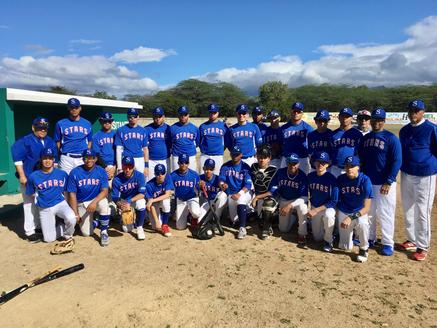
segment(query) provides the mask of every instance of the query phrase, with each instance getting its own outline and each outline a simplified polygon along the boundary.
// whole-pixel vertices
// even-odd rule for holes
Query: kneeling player
[[[106,247],[109,243],[108,230],[110,215],[107,197],[108,193],[108,173],[101,167],[96,165],[97,155],[94,150],[87,149],[83,153],[83,158],[84,164],[73,169],[68,178],[67,190],[69,193],[69,204],[75,213],[77,222],[78,222],[83,236],[91,236],[95,227],[100,223],[101,239],[101,245]],[[99,221],[94,222],[93,217],[95,211],[99,212]]]
[[[354,228],[359,236],[360,243],[359,245],[360,249],[357,258],[357,262],[366,262],[368,258],[369,220],[368,215],[371,205],[371,198],[373,198],[372,184],[369,178],[359,171],[360,163],[358,156],[350,156],[345,159],[344,166],[345,164],[346,173],[339,176],[337,180],[339,190],[338,211],[338,219],[340,235],[339,248],[346,250],[351,250],[353,246],[352,236]]]
[[[111,194],[113,200],[116,204],[118,209],[122,211],[130,211],[132,207],[135,209],[136,215],[135,224],[122,225],[123,231],[129,232],[136,228],[137,238],[139,240],[144,240],[145,236],[143,228],[146,212],[145,194],[146,190],[144,174],[141,173],[135,170],[135,162],[133,157],[127,156],[122,159],[122,168],[123,172],[119,173],[114,179],[112,185],[112,190]]]
[[[315,241],[319,241],[324,240],[323,250],[327,252],[331,252],[333,247],[333,231],[335,224],[335,209],[338,199],[338,190],[336,178],[329,172],[327,170],[330,164],[330,158],[328,153],[324,152],[319,152],[312,155],[312,159],[316,170],[308,174],[308,182],[311,205],[311,210],[308,211],[307,216],[311,221],[312,230],[313,236]]]

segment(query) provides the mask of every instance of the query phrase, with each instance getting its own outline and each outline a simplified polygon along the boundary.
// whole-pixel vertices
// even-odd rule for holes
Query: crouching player
[[[330,164],[330,158],[328,152],[320,152],[313,154],[312,158],[316,171],[308,174],[308,182],[311,206],[311,210],[308,211],[307,216],[311,221],[312,231],[314,240],[318,242],[324,240],[323,250],[327,252],[332,252],[333,246],[333,231],[335,224],[335,219],[336,213],[335,209],[338,199],[338,192],[337,181],[334,175],[327,171]]]
[[[162,164],[158,164],[154,166],[154,178],[147,182],[146,187],[146,197],[147,201],[146,208],[149,213],[151,218],[152,229],[157,230],[161,230],[162,234],[167,237],[171,237],[171,232],[168,224],[171,208],[170,199],[174,191],[174,186],[171,177],[166,172],[166,166]]]
[[[373,198],[372,185],[370,179],[360,171],[359,173],[360,163],[358,156],[350,156],[345,159],[344,166],[345,164],[346,173],[339,176],[337,182],[339,190],[338,210],[338,219],[340,235],[339,248],[346,250],[351,250],[353,246],[352,235],[355,228],[360,241],[359,248],[359,253],[357,257],[357,262],[366,262],[368,258],[369,220],[368,215],[371,205],[371,198]]]
[[[117,207],[120,211],[129,211],[133,207],[136,213],[135,225],[123,225],[122,227],[124,232],[129,232],[136,228],[137,238],[139,240],[144,240],[145,236],[143,228],[146,212],[145,194],[146,188],[144,174],[135,170],[135,163],[134,158],[130,156],[127,156],[122,158],[122,172],[117,175],[113,180],[111,193],[113,201],[116,203]]]
[[[66,172],[59,169],[54,168],[54,152],[52,148],[44,148],[41,153],[41,169],[33,172],[29,177],[26,187],[26,194],[30,196],[35,194],[36,204],[39,211],[44,242],[54,242],[58,237],[63,237],[67,240],[61,244],[62,248],[71,250],[74,244],[73,235],[76,222],[76,217],[74,212],[70,207],[65,199],[66,186],[68,176]],[[64,223],[56,225],[56,216],[60,217]]]
[[[251,195],[250,191],[252,187],[252,181],[250,175],[250,167],[244,162],[242,160],[243,155],[241,150],[238,146],[234,146],[231,150],[231,161],[226,162],[221,168],[219,178],[219,184],[221,189],[226,192],[228,200],[228,205],[230,217],[232,224],[236,223],[238,216],[239,224],[239,231],[237,237],[239,239],[243,239],[247,234],[246,230],[247,212],[247,207],[251,200]]]
[[[101,167],[96,165],[97,155],[94,150],[87,149],[83,153],[83,158],[84,164],[73,169],[68,177],[67,190],[69,193],[69,204],[75,213],[77,222],[78,222],[83,236],[91,236],[95,227],[100,226],[100,230],[101,246],[106,246],[109,244],[108,229],[110,215],[107,197],[108,193],[108,173]],[[93,217],[95,211],[99,212],[99,221],[94,222]]]

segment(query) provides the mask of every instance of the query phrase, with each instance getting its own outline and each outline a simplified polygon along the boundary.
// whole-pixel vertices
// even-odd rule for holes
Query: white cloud
[[[119,61],[127,63],[153,62],[159,62],[164,58],[170,55],[176,55],[175,51],[171,49],[167,50],[158,49],[154,48],[149,48],[140,46],[140,47],[131,50],[127,49],[117,53],[110,58],[115,61]]]
[[[35,53],[39,55],[47,55],[53,52],[54,50],[38,44],[27,44],[26,46],[25,44],[25,49]]]
[[[73,40],[68,41],[72,44],[73,44],[92,45],[101,43],[103,41],[99,40],[81,39],[76,39],[74,40]]]

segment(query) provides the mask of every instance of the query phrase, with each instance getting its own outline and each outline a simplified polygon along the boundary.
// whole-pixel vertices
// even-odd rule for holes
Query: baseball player
[[[237,216],[239,223],[239,230],[237,236],[238,239],[243,239],[247,234],[246,228],[247,214],[247,207],[250,203],[252,197],[250,191],[252,188],[252,181],[250,177],[250,168],[247,163],[242,161],[243,156],[243,152],[237,145],[230,149],[231,160],[223,164],[220,170],[219,183],[221,190],[225,192],[228,198],[227,203],[229,210],[230,218],[233,225],[237,223]]]
[[[93,135],[93,139],[92,148],[98,157],[98,164],[104,168],[108,176],[108,180],[112,180],[115,174],[115,156],[114,141],[116,132],[112,130],[112,126],[113,120],[112,114],[108,112],[101,112],[99,119],[99,123],[101,124],[101,128],[98,132]]]
[[[171,177],[167,173],[165,164],[158,164],[154,166],[154,173],[155,177],[146,183],[146,196],[147,202],[146,207],[148,212],[151,213],[149,217],[153,218],[151,221],[153,230],[161,230],[162,234],[167,237],[171,237],[171,232],[168,224],[171,208],[170,200],[174,192],[174,186]]]
[[[108,182],[108,174],[104,169],[96,164],[97,158],[97,154],[92,150],[86,149],[83,154],[84,164],[73,169],[70,173],[67,184],[67,190],[69,193],[69,205],[73,210],[80,227],[83,236],[92,236],[95,226],[100,225],[100,239],[101,246],[107,246],[109,243],[108,229],[110,217],[110,213],[107,196],[109,187]],[[94,223],[93,216],[96,210],[99,214],[99,220]]]
[[[333,232],[335,224],[336,213],[335,209],[338,199],[338,190],[336,178],[329,172],[327,170],[330,164],[330,158],[328,152],[317,152],[311,156],[314,161],[315,171],[308,174],[308,184],[310,197],[311,207],[307,214],[307,216],[311,223],[313,236],[315,241],[319,241],[324,240],[323,250],[327,252],[332,252],[333,248]]]
[[[291,108],[291,116],[289,121],[281,127],[282,151],[282,160],[281,167],[287,167],[287,159],[293,152],[299,156],[300,169],[306,174],[309,174],[310,168],[308,153],[308,139],[307,141],[308,134],[315,129],[302,120],[304,105],[299,102],[295,102]]]
[[[91,147],[92,143],[92,127],[90,122],[80,116],[81,110],[80,100],[74,98],[70,98],[67,103],[69,114],[68,118],[63,119],[57,122],[55,126],[54,139],[61,154],[59,164],[60,168],[69,174],[72,169],[83,164],[82,155],[83,151]]]
[[[66,172],[60,169],[54,168],[55,153],[52,148],[44,148],[41,152],[41,169],[30,174],[26,186],[26,193],[28,196],[35,195],[35,200],[39,213],[44,242],[54,242],[58,237],[63,237],[67,240],[64,245],[74,244],[73,237],[74,229],[76,222],[76,217],[74,212],[70,207],[65,199],[66,186],[68,176]],[[62,219],[63,224],[56,224],[56,216]]]
[[[199,194],[199,184],[200,178],[197,172],[189,168],[190,157],[186,154],[181,154],[178,159],[179,168],[171,173],[171,178],[174,184],[176,201],[176,229],[181,230],[187,228],[187,218],[190,214],[193,226],[197,224],[201,215],[198,192]]]
[[[134,108],[130,108],[127,112],[128,123],[117,130],[115,137],[114,145],[116,146],[116,159],[118,170],[118,172],[123,171],[122,157],[130,157],[134,159],[135,170],[143,174],[148,179],[149,165],[149,159],[148,140],[145,129],[138,125],[139,118],[139,114],[138,110]]]
[[[298,218],[298,245],[304,246],[307,234],[307,217],[306,217],[308,210],[307,204],[308,196],[308,182],[305,173],[299,169],[300,163],[300,157],[296,154],[292,153],[287,158],[287,167],[279,169],[273,178],[270,184],[269,189],[270,194],[279,199],[279,230],[284,233],[289,232],[296,219],[293,213],[295,211]]]
[[[332,162],[331,173],[337,177],[345,172],[344,168],[344,164],[346,157],[353,156],[355,153],[355,149],[358,145],[362,137],[362,133],[358,130],[352,126],[353,114],[352,109],[348,108],[344,108],[340,110],[339,115],[340,127],[333,132],[332,143],[333,146],[332,151]]]
[[[40,162],[40,155],[42,150],[46,147],[51,148],[57,160],[57,147],[52,138],[47,135],[49,124],[48,120],[42,117],[36,117],[32,123],[32,133],[29,134],[17,140],[11,147],[11,151],[16,170],[16,175],[20,183],[20,189],[23,199],[24,223],[24,229],[26,237],[30,243],[35,243],[41,241],[41,237],[39,233],[35,233],[35,229],[40,227],[40,222],[37,209],[33,197],[26,195],[26,183],[31,173],[38,169]]]
[[[252,110],[252,114],[253,124],[257,125],[261,133],[261,135],[263,139],[267,129],[267,126],[263,121],[264,116],[263,109],[261,106],[255,106]]]
[[[361,132],[363,136],[367,134],[371,131],[370,121],[371,119],[371,115],[370,111],[366,110],[359,110],[357,114],[357,126],[356,128]]]
[[[256,147],[262,144],[262,136],[258,126],[254,124],[247,121],[248,106],[244,104],[239,104],[236,108],[237,123],[231,126],[226,137],[225,142],[228,149],[232,150],[235,146],[242,150],[242,161],[251,166],[256,160],[255,156],[256,152]]]
[[[197,172],[196,147],[198,147],[200,140],[199,129],[193,124],[189,120],[189,109],[185,106],[181,106],[178,110],[178,115],[179,121],[172,125],[170,131],[171,135],[172,151],[172,167],[174,171],[179,167],[178,162],[179,156],[184,154],[189,156],[190,169]]]
[[[280,124],[281,116],[278,110],[272,109],[267,117],[270,122],[270,126],[268,126],[266,131],[263,137],[263,143],[271,146],[271,151],[272,155],[270,165],[277,167],[275,168],[280,168],[282,159],[282,148],[281,133],[281,129]]]
[[[224,139],[228,129],[227,125],[223,121],[219,120],[219,106],[215,104],[211,104],[208,106],[209,120],[201,124],[199,128],[200,140],[200,149],[201,153],[200,158],[200,167],[204,167],[204,164],[207,159],[212,159],[215,163],[214,174],[218,175],[223,162],[223,157],[225,145],[224,144]]]
[[[352,237],[354,229],[359,237],[359,253],[356,259],[359,262],[365,262],[368,260],[369,236],[369,224],[368,213],[371,207],[371,200],[373,197],[372,185],[370,179],[360,171],[360,161],[358,156],[347,156],[344,162],[346,173],[339,176],[337,182],[339,193],[339,199],[337,204],[338,212],[338,220],[340,237],[339,244],[339,248],[345,250],[352,250],[353,244]]]
[[[154,167],[159,164],[165,165],[166,170],[170,170],[170,160],[171,138],[170,127],[165,121],[165,110],[161,107],[155,107],[152,112],[153,118],[153,122],[145,127],[146,133],[149,143],[148,147],[149,151],[149,180],[153,178],[154,171]]]
[[[422,261],[426,259],[429,250],[431,238],[431,212],[433,205],[436,185],[437,165],[437,126],[424,118],[425,106],[423,100],[414,100],[408,104],[408,115],[410,123],[405,126],[401,129],[399,134],[402,147],[401,186],[401,194],[407,239],[405,242],[399,245],[402,250],[415,251],[411,257],[415,260]]]
[[[371,112],[371,120],[372,132],[366,134],[358,147],[358,152],[361,163],[361,171],[370,178],[372,183],[373,195],[372,205],[369,214],[370,229],[369,236],[369,244],[371,248],[376,242],[376,221],[380,221],[382,236],[382,246],[381,255],[389,256],[393,255],[396,200],[396,178],[402,163],[402,152],[399,140],[394,134],[384,129],[386,114],[384,108],[377,108]]]
[[[136,213],[136,218],[134,226],[130,225],[123,225],[122,228],[124,232],[129,232],[136,228],[137,240],[145,240],[145,235],[143,225],[145,220],[146,210],[145,194],[146,190],[145,178],[144,175],[135,169],[135,161],[133,157],[129,156],[125,156],[122,160],[122,168],[123,172],[119,173],[113,180],[111,193],[112,199],[116,204],[118,209],[125,211],[129,210],[133,207]]]
[[[308,146],[311,168],[315,169],[313,156],[317,153],[326,152],[331,158],[332,152],[332,140],[333,132],[328,126],[330,119],[330,115],[327,109],[320,109],[316,114],[314,119],[317,129],[313,131],[308,134]]]

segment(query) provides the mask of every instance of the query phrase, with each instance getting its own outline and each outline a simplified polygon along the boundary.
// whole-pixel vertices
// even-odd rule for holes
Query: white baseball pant
[[[304,157],[306,158],[299,158],[299,169],[303,171],[306,175],[310,172],[310,168],[309,157]],[[282,157],[281,166],[281,168],[283,168],[288,166],[286,157]]]
[[[231,222],[234,223],[237,221],[238,217],[237,206],[240,205],[246,205],[246,206],[250,204],[252,197],[251,192],[247,191],[240,196],[238,200],[236,200],[232,199],[231,195],[227,196],[227,205],[228,205]]]
[[[308,211],[308,207],[303,198],[299,198],[294,200],[287,200],[280,197],[279,204],[279,209],[291,203],[293,207],[293,209],[289,211],[285,216],[279,215],[279,222],[278,227],[280,231],[286,233],[290,231],[292,226],[295,222],[296,218],[293,214],[294,210],[296,212],[298,219],[298,234],[303,236],[307,236],[307,220],[306,215]]]
[[[79,224],[81,231],[82,235],[87,237],[92,235],[94,230],[93,223],[93,217],[94,213],[90,213],[86,212],[86,209],[93,200],[82,202],[83,203],[78,203],[78,211],[81,218]],[[96,211],[101,215],[110,215],[110,211],[107,197],[97,203]]]
[[[186,229],[187,225],[187,218],[189,212],[193,218],[198,219],[201,217],[201,212],[199,203],[199,199],[200,198],[196,197],[185,201],[177,199],[176,204],[176,229],[181,230]]]
[[[134,160],[135,166],[135,170],[143,174],[144,172],[145,164],[144,157],[135,157]],[[147,181],[147,179],[149,177],[145,177]]]
[[[67,239],[71,238],[74,232],[74,228],[76,224],[76,219],[75,214],[66,201],[65,200],[54,206],[47,208],[39,208],[39,211],[41,223],[41,227],[43,234],[43,238],[45,242],[53,242],[58,238],[63,236]],[[56,216],[60,217],[64,221],[63,224],[56,225]]]
[[[61,155],[60,158],[59,164],[59,168],[64,171],[68,174],[70,173],[73,168],[74,170],[74,168],[84,164],[82,157],[77,158],[73,158],[66,155]]]
[[[318,242],[323,240],[331,244],[333,240],[333,233],[335,222],[336,212],[334,208],[327,208],[316,215],[310,219],[312,230],[314,240]]]
[[[367,214],[360,217],[358,219],[352,220],[350,225],[345,229],[341,227],[341,223],[348,214],[343,213],[342,211],[338,210],[338,227],[340,236],[339,243],[339,248],[345,250],[352,250],[353,246],[352,235],[353,237],[353,230],[358,235],[360,243],[360,249],[367,250],[369,246],[368,242],[369,236],[369,219]]]
[[[164,211],[162,212],[170,213],[171,211],[171,203],[170,198],[157,202],[153,203],[153,207],[154,207],[159,219],[160,223],[162,224],[161,216],[160,214],[160,210]],[[151,214],[149,214],[151,225],[153,230],[157,229],[156,228],[156,225],[154,220],[152,218]]]
[[[195,155],[189,157],[189,165],[188,165],[190,169],[196,172],[198,172],[197,164],[197,160]],[[174,156],[173,154],[172,159],[172,171],[174,171],[178,169],[179,167],[178,160],[178,156]]]
[[[155,166],[159,164],[161,164],[165,166],[167,173],[171,173],[170,160],[168,157],[167,159],[161,160],[150,160],[149,158],[149,173],[147,182],[148,181],[149,181],[155,177],[154,172]]]
[[[223,165],[223,155],[209,155],[201,153],[200,158],[200,167],[199,165],[201,172],[203,169],[204,163],[207,159],[211,159],[215,161],[215,163],[214,174],[219,175],[221,166]]]
[[[404,214],[404,219],[407,238],[410,241],[415,243],[417,247],[424,250],[428,250],[430,246],[431,236],[431,210],[432,210],[436,186],[436,175],[428,176],[416,176],[401,172],[401,196]]]
[[[251,165],[257,162],[257,158],[255,156],[251,156],[253,157],[243,158],[242,161],[249,165],[250,168],[251,166]]]
[[[24,223],[24,227],[25,235],[28,236],[35,234],[35,229],[40,227],[40,222],[38,210],[36,205],[34,196],[30,196],[25,193],[26,189],[26,185],[20,184],[20,191],[22,195],[23,201]]]
[[[228,197],[225,192],[221,191],[217,194],[216,198],[211,202],[213,209],[213,210],[216,214],[219,219],[220,219],[224,209],[227,203],[227,197]],[[202,205],[200,206],[201,214],[200,218],[202,219],[205,215],[209,209],[209,205],[207,201],[206,199]]]

